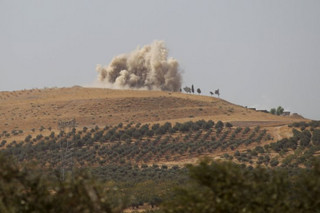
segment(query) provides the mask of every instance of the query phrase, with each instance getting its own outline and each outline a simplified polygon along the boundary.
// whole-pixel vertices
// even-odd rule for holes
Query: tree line
[[[194,95],[195,91],[194,85],[193,85],[190,87],[187,86],[182,89],[187,93],[193,93]],[[218,88],[216,91],[215,89],[213,93],[212,91],[209,92],[211,96],[216,95],[218,95],[219,98],[220,94],[220,90]],[[201,89],[199,88],[197,88],[196,91],[200,96],[201,93]],[[181,88],[180,91],[182,91]]]
[[[158,206],[160,207],[149,212],[228,212],[287,212],[291,213],[300,212],[317,212],[320,208],[320,167],[319,160],[314,162],[310,169],[298,169],[290,170],[281,168],[277,169],[251,168],[229,162],[217,162],[206,159],[202,160],[196,165],[187,165],[187,170],[184,174],[187,178],[184,182],[176,183],[176,187],[171,186],[164,191],[149,182],[136,183],[135,192],[130,196],[129,191],[123,188],[119,188],[111,182],[104,182],[83,171],[73,177],[69,177],[64,181],[58,181],[47,176],[43,171],[24,166],[18,167],[9,157],[0,155],[0,212],[80,212],[114,213],[121,212],[127,208],[135,208],[143,204],[143,200],[147,200],[151,207]],[[157,194],[149,194],[156,189]],[[164,183],[159,183],[162,188]],[[152,167],[157,171],[158,167]]]

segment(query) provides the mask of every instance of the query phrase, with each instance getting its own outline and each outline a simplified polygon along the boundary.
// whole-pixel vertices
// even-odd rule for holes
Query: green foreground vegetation
[[[33,138],[29,135],[21,142],[6,142],[11,137],[7,131],[0,134],[2,148],[0,156],[0,212],[121,212],[125,209],[135,211],[144,206],[149,206],[148,212],[320,212],[320,170],[318,153],[320,149],[320,122],[313,121],[309,123],[301,122],[290,125],[294,136],[262,145],[272,137],[260,127],[250,128],[233,127],[230,123],[203,121],[188,122],[172,126],[170,123],[149,125],[131,124],[124,126],[120,124],[115,127],[111,127],[76,130],[45,136],[39,135]],[[198,157],[228,151],[221,155],[222,161],[201,160],[198,165],[177,166],[161,163],[164,159],[168,162],[191,157]],[[61,165],[61,155],[71,164]],[[62,169],[66,170],[62,178]],[[237,147],[243,147],[240,152]],[[18,131],[11,134],[19,134]]]
[[[93,177],[86,172],[80,172],[73,177],[68,176],[64,182],[51,178],[43,172],[29,167],[19,167],[6,157],[0,156],[0,212],[12,212],[121,212],[126,208],[133,209],[137,207],[130,202],[139,189],[142,195],[149,196],[152,190],[163,195],[150,202],[150,205],[158,207],[147,211],[152,212],[305,212],[320,212],[320,162],[313,163],[312,169],[300,169],[290,170],[281,168],[277,169],[255,168],[251,169],[229,162],[213,162],[209,160],[203,160],[197,165],[187,165],[187,171],[179,173],[186,179],[174,187],[168,179],[157,188],[149,182],[142,182],[135,187],[128,189],[128,185],[123,184],[121,189],[115,182],[104,182]],[[169,187],[167,191],[163,192],[163,188]]]

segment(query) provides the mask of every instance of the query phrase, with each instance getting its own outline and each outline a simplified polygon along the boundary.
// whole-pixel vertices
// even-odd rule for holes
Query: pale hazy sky
[[[229,0],[213,1],[161,0],[157,1],[149,0],[106,1],[58,0],[47,1],[39,0],[0,0],[0,91],[50,87],[69,87],[75,85],[90,85],[96,78],[97,74],[95,70],[96,63],[107,65],[114,56],[134,50],[138,45],[148,44],[157,39],[165,41],[172,57],[176,58],[184,71],[183,78],[183,86],[194,84],[196,88],[200,87],[205,95],[211,90],[220,88],[222,98],[240,105],[268,109],[281,105],[287,110],[299,113],[308,118],[320,120],[320,0],[314,0]]]

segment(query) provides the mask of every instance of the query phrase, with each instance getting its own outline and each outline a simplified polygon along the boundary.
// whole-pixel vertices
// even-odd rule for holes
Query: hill
[[[125,124],[133,122],[138,123],[146,123],[183,122],[191,120],[196,121],[201,119],[219,121],[217,120],[232,122],[239,126],[276,126],[304,120],[299,118],[276,116],[267,113],[259,112],[233,104],[221,99],[212,97],[179,93],[156,91],[118,90],[90,88],[74,87],[70,88],[61,88],[24,90],[11,92],[0,92],[0,129],[10,131],[14,129],[27,131],[33,128],[38,129],[41,127],[57,129],[59,120],[65,121],[75,119],[78,126],[81,128],[85,126],[89,128],[97,126],[114,125],[121,123]]]
[[[18,153],[20,161],[26,161],[42,159],[42,165],[46,167],[60,167],[63,146],[70,146],[75,157],[75,165],[79,167],[88,166],[103,166],[116,163],[134,162],[139,165],[158,163],[169,165],[180,165],[196,162],[199,157],[208,156],[220,159],[235,155],[236,151],[245,152],[249,149],[269,144],[293,136],[293,130],[287,126],[294,122],[306,122],[303,118],[278,116],[245,108],[214,97],[157,91],[117,90],[75,87],[57,89],[29,90],[0,93],[1,106],[0,110],[1,118],[0,127],[2,131],[0,135],[1,148],[10,153]],[[76,130],[71,127],[62,128],[58,126],[59,121],[69,121],[73,119],[76,123]],[[249,161],[251,165],[257,165],[258,159]],[[238,163],[248,162],[236,156]],[[222,127],[217,128],[219,121]]]
[[[277,116],[239,106],[218,98],[180,93],[152,91],[115,90],[74,87],[6,92],[0,92],[0,158],[12,156],[19,166],[26,167],[32,174],[37,171],[55,184],[67,182],[79,178],[88,171],[95,178],[102,181],[107,188],[116,188],[127,200],[127,212],[131,212],[131,208],[136,210],[149,209],[165,200],[171,200],[172,190],[177,186],[183,186],[189,184],[188,171],[184,164],[196,164],[201,158],[208,157],[217,162],[231,161],[244,171],[262,172],[260,167],[266,168],[267,174],[275,167],[281,168],[289,174],[300,174],[302,168],[306,168],[305,173],[313,166],[312,162],[319,157],[320,147],[320,122],[307,120],[297,116],[291,117]],[[32,161],[37,161],[36,167],[29,166]],[[64,127],[69,121],[72,125]]]

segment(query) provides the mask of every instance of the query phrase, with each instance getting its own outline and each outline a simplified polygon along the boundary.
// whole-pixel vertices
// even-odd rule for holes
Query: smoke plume
[[[174,91],[179,91],[181,87],[181,83],[182,79],[180,70],[179,69],[179,65],[177,60],[173,58],[168,58],[168,51],[163,41],[154,41],[152,44],[143,46],[142,48],[138,48],[130,53],[117,56],[112,60],[108,66],[97,65],[96,69],[98,73],[98,80],[104,85],[113,87],[111,88],[140,89]]]

